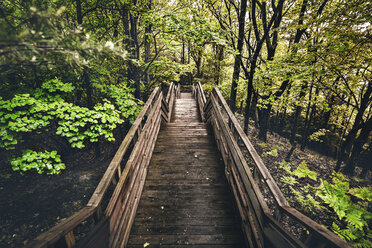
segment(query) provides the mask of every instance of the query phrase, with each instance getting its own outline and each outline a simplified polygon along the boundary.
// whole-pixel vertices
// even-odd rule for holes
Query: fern
[[[347,223],[353,226],[358,229],[363,230],[363,227],[368,225],[366,221],[363,219],[363,215],[366,214],[366,210],[362,209],[359,209],[356,207],[350,210],[345,217],[347,218],[345,218],[347,222]]]
[[[296,180],[297,179],[291,176],[283,176],[281,179],[282,182],[289,185],[293,185],[292,186],[298,183]]]
[[[350,197],[347,196],[343,186],[338,184],[333,185],[321,179],[321,183],[316,194],[319,197],[327,204],[333,209],[338,216],[340,220],[344,217],[346,216],[346,212],[349,207],[351,203]]]
[[[338,226],[334,221],[332,224],[332,231],[344,239],[350,241],[356,240],[364,236],[364,232],[362,233],[352,227],[348,226],[348,227],[343,229]]]
[[[279,167],[284,170],[287,174],[291,174],[291,170],[290,163],[289,163],[284,160],[279,164]]]
[[[328,206],[334,210],[340,220],[343,220],[346,225],[346,228],[341,228],[335,223],[332,224],[332,230],[337,234],[343,238],[350,241],[355,245],[362,248],[371,247],[371,242],[362,238],[366,235],[365,232],[367,229],[368,236],[370,232],[368,223],[372,218],[372,214],[358,205],[353,203],[349,195],[346,194],[350,192],[348,178],[335,172],[332,180],[334,184],[321,180],[321,184],[318,188],[317,194]]]
[[[273,149],[273,150],[266,152],[263,153],[263,155],[264,157],[268,155],[269,155],[273,157],[277,157],[278,155],[278,150],[277,149]]]
[[[302,161],[298,167],[297,167],[295,171],[292,172],[293,175],[299,178],[302,178],[307,177],[315,181],[317,180],[317,173],[313,171],[309,170],[305,161]]]
[[[296,200],[296,202],[300,204],[303,209],[308,212],[315,214],[314,209],[313,211],[314,207],[319,209],[322,208],[322,207],[319,202],[314,199],[310,194],[306,194],[308,195],[304,196],[303,192],[298,191],[296,190],[291,186],[289,186],[291,192],[294,196]]]
[[[348,193],[363,200],[370,202],[372,201],[372,188],[370,187],[359,187],[357,188],[353,188],[348,191]]]

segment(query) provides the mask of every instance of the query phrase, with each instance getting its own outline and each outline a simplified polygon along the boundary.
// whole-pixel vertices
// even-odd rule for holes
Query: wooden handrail
[[[176,96],[175,84],[171,83],[167,96],[165,99],[159,87],[155,88],[150,96],[121,144],[86,206],[81,210],[37,237],[25,246],[28,247],[74,247],[76,243],[74,232],[76,228],[91,219],[94,223],[93,231],[102,235],[89,235],[92,239],[89,243],[91,247],[102,247],[103,243],[112,247],[121,247],[127,240],[115,238],[123,234],[123,237],[128,236],[131,225],[138,202],[146,175],[146,171],[150,160],[162,119],[166,122],[170,121],[171,109],[169,106],[173,106]],[[118,202],[122,200],[123,193],[127,198],[127,203],[131,205],[123,212],[120,218],[127,219],[125,226],[121,226],[117,229],[110,229],[118,216],[113,217],[113,213],[118,213],[122,207]],[[128,161],[122,169],[121,166],[123,159],[130,151],[130,155]],[[109,189],[111,185],[116,185],[115,189],[113,193],[109,193]],[[107,206],[103,214],[104,202]],[[128,190],[127,185],[133,186]]]
[[[168,118],[167,122],[171,122],[170,121],[173,111],[175,99],[177,99],[179,94],[179,84],[176,85],[176,84],[172,82],[169,88],[166,99],[166,103],[168,108]]]
[[[192,94],[193,96],[197,101],[202,121],[204,122],[204,107],[206,103],[206,98],[203,91],[202,86],[200,82],[199,82],[195,85],[196,86],[192,85]]]
[[[218,88],[214,88],[208,100],[204,105],[203,92],[200,84],[195,86],[193,84],[193,95],[198,98],[198,103],[203,105],[203,112],[205,121],[211,125],[214,131],[217,144],[220,151],[226,167],[226,175],[234,194],[242,221],[243,230],[246,235],[248,244],[254,247],[265,247],[269,241],[271,247],[283,247],[283,245],[290,247],[352,247],[351,245],[332,232],[288,205],[287,201],[258,154],[249,140],[241,128],[237,120],[219,91]],[[280,222],[283,216],[287,216],[293,222],[309,231],[310,235],[301,241],[284,229]],[[262,194],[262,188],[271,195],[275,202],[274,212],[272,206],[269,210]],[[253,162],[248,163],[243,155],[247,153]]]

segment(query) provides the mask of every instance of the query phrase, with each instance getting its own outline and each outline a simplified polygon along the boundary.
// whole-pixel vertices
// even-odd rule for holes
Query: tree
[[[240,71],[241,60],[243,48],[245,32],[246,11],[247,7],[247,0],[242,0],[241,3],[240,7],[240,11],[238,14],[237,12],[238,18],[238,32],[237,53],[235,56],[234,66],[234,70],[232,80],[231,90],[230,97],[230,107],[233,112],[235,112],[236,104],[236,99],[237,89]],[[237,11],[238,12],[238,8]]]

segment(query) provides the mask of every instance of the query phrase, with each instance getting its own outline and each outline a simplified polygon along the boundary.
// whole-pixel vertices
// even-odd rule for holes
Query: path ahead
[[[195,248],[202,247],[207,248],[222,247],[226,248],[233,247],[244,247],[243,235],[240,230],[239,218],[235,208],[234,201],[224,174],[224,166],[212,135],[208,133],[205,124],[201,122],[195,99],[192,99],[191,93],[181,93],[181,99],[177,99],[171,123],[164,124],[161,128],[150,164],[146,182],[129,239],[127,247],[131,248],[138,247],[143,248],[147,242],[149,248],[154,247],[191,247]]]

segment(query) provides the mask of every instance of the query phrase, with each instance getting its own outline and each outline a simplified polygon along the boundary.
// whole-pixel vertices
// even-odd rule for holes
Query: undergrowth
[[[315,209],[321,209],[329,213],[330,218],[332,218],[332,225],[327,227],[344,239],[350,242],[357,247],[366,248],[372,247],[372,232],[370,228],[372,216],[368,209],[372,201],[372,187],[360,187],[350,188],[350,178],[340,173],[333,172],[331,178],[331,183],[318,177],[317,173],[309,169],[305,161],[303,161],[293,170],[289,162],[283,161],[278,165],[283,171],[285,175],[279,180],[287,186],[283,190],[292,195],[295,200],[295,204],[300,206],[304,212],[309,213],[316,214]],[[294,186],[299,185],[299,181],[305,178],[310,178],[310,182],[297,190]]]

